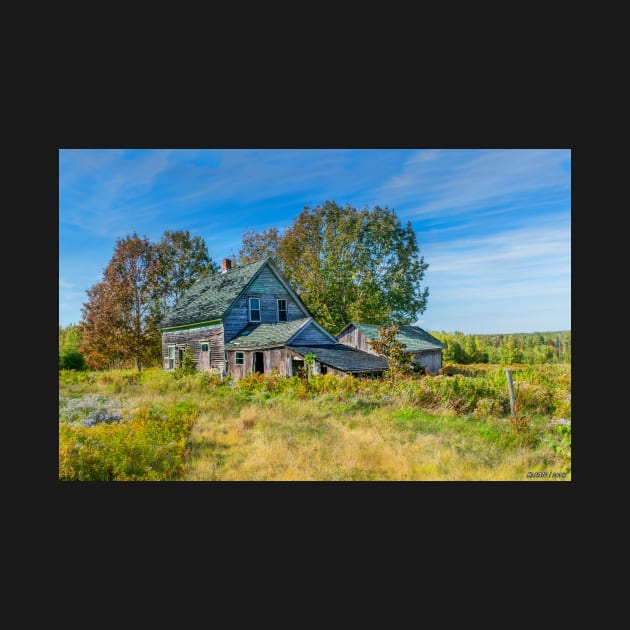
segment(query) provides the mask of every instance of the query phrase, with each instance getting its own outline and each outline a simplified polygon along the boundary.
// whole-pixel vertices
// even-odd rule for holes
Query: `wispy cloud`
[[[538,197],[544,191],[547,203],[554,194],[565,198],[570,186],[570,172],[567,165],[570,159],[570,152],[566,150],[534,150],[506,149],[502,150],[476,150],[419,152],[406,161],[400,172],[381,185],[376,192],[381,195],[389,195],[407,206],[400,213],[407,217],[418,217],[454,215],[487,208],[501,203],[510,206],[517,204],[525,205],[530,201],[539,202]]]

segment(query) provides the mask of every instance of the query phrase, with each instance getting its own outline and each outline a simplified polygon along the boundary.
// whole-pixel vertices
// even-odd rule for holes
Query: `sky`
[[[166,230],[189,230],[192,236],[202,237],[214,262],[238,254],[244,230],[288,227],[305,206],[315,207],[328,200],[360,209],[377,205],[393,209],[404,224],[409,221],[416,233],[421,257],[429,265],[421,285],[430,289],[427,307],[415,323],[428,330],[479,334],[560,331],[571,330],[571,149],[175,149],[59,149],[59,325],[79,323],[87,289],[101,280],[117,241],[134,232],[157,243]]]

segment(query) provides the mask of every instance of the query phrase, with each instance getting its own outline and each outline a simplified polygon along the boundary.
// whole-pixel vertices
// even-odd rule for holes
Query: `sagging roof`
[[[223,273],[213,273],[195,282],[166,315],[160,323],[159,328],[165,328],[221,319],[230,306],[267,262],[267,260],[262,260],[250,264],[232,268]]]
[[[414,352],[432,350],[445,349],[448,347],[419,326],[406,325],[404,326],[399,326],[399,331],[396,336],[396,340],[406,345],[404,350]],[[362,332],[370,339],[378,339],[380,326],[373,324],[365,324],[352,322],[340,332],[344,332],[349,326],[353,325]]]
[[[225,344],[225,349],[246,349],[251,348],[280,346],[284,345],[298,332],[310,322],[313,322],[312,318],[304,318],[286,322],[266,323],[251,323],[242,330],[241,333],[229,342]]]
[[[351,347],[340,343],[335,344],[311,346],[300,346],[288,345],[289,349],[303,356],[307,354],[315,354],[316,360],[324,364],[348,373],[380,372],[387,369],[388,365],[386,360],[380,357]]]

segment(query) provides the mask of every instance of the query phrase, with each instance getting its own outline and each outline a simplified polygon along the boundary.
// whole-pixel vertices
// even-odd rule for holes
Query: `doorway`
[[[293,359],[292,362],[292,376],[305,376],[305,371],[304,362],[303,360]]]
[[[253,371],[256,373],[264,373],[264,352],[253,352]]]

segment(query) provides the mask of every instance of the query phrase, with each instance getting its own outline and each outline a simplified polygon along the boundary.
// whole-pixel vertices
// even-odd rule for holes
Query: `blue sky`
[[[87,289],[100,280],[118,239],[135,232],[158,242],[165,230],[186,230],[203,238],[214,261],[238,254],[243,231],[288,226],[305,205],[314,206],[330,200],[360,208],[378,205],[394,209],[403,222],[411,221],[422,254],[429,265],[422,284],[429,287],[428,306],[417,322],[426,329],[480,334],[570,330],[571,322],[571,151],[567,149],[114,149],[64,149],[59,151],[59,324],[79,323]]]

